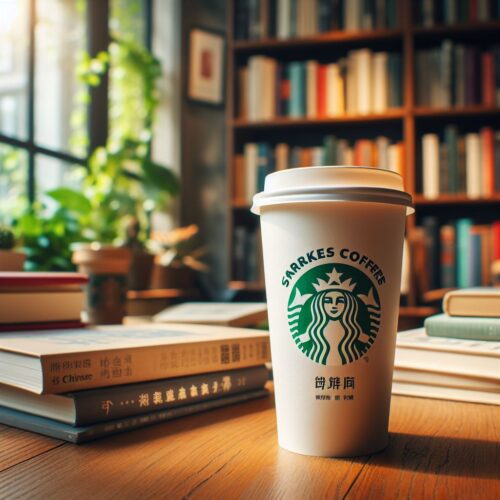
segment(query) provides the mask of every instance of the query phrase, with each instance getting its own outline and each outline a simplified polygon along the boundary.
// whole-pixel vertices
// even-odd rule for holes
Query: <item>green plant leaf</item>
[[[143,174],[144,174],[143,181],[146,189],[156,191],[162,193],[167,193],[171,195],[175,195],[179,193],[180,189],[180,183],[177,176],[173,172],[173,171],[160,165],[150,161],[145,161],[142,166]]]
[[[89,214],[92,208],[88,199],[81,193],[75,190],[63,187],[49,191],[45,194],[58,202],[61,206],[69,210],[82,214]]]

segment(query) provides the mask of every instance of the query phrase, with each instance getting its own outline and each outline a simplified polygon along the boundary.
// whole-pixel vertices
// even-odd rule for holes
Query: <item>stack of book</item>
[[[243,148],[243,155],[235,155],[234,198],[238,200],[246,200],[247,203],[251,203],[253,195],[263,189],[265,176],[275,171],[298,167],[330,165],[345,165],[378,167],[395,171],[403,175],[404,155],[404,146],[402,142],[392,142],[389,138],[382,136],[378,137],[374,140],[366,139],[360,139],[352,143],[345,139],[340,139],[332,135],[324,137],[323,145],[314,147],[289,146],[285,143],[279,143],[274,146],[264,142],[256,143],[246,143]]]
[[[304,37],[326,32],[342,30],[364,30],[394,28],[398,26],[399,12],[399,3],[395,0],[380,0],[375,1],[351,0],[240,0],[235,3],[235,39],[241,40],[250,39],[262,39],[276,37],[283,39],[294,37]]]
[[[496,131],[489,127],[484,127],[477,133],[468,133],[464,135],[460,135],[456,126],[450,125],[444,128],[444,140],[440,140],[439,135],[432,133],[422,135],[422,174],[423,179],[422,194],[428,198],[435,198],[442,194],[465,194],[471,198],[488,197],[500,191],[500,131]]]
[[[478,0],[474,1],[464,0],[425,0],[420,2],[415,3],[416,10],[415,11],[417,23],[425,27],[432,27],[440,24],[451,25],[459,23],[480,22],[487,22],[496,19],[500,19],[500,3],[496,0]]]
[[[500,289],[470,289],[451,292],[444,298],[443,307],[446,313],[428,318],[425,322],[425,328],[398,333],[393,384],[393,393],[398,394],[483,403],[500,405]]]
[[[500,72],[494,69],[500,66],[500,46],[496,45],[487,50],[480,50],[477,46],[456,44],[450,40],[445,40],[440,47],[417,50],[416,55],[416,73],[417,77],[416,96],[417,104],[421,106],[442,107],[475,105],[500,106]]]
[[[81,313],[84,308],[85,296],[83,287],[88,281],[87,275],[75,273],[42,273],[20,272],[0,272],[0,331],[27,330],[36,330],[60,328],[69,328],[81,326]]]
[[[0,336],[0,423],[9,425],[77,443],[175,418],[264,396],[268,393],[264,388],[269,375],[265,363],[270,361],[269,340],[267,332],[230,327],[180,324],[159,325],[144,325],[102,327],[30,333],[31,332],[5,333]]]
[[[477,286],[490,286],[492,276],[492,263],[500,258],[500,222],[495,222],[491,225],[476,224],[470,219],[458,219],[450,223],[440,225],[439,219],[433,215],[422,218],[422,226],[415,229],[414,233],[419,233],[422,249],[414,245],[414,259],[422,262],[422,269],[418,272],[421,281],[421,290],[458,287],[463,288]],[[426,253],[422,260],[417,257],[416,252]]]
[[[239,118],[251,121],[263,121],[281,117],[318,119],[342,116],[348,114],[366,115],[373,113],[383,113],[390,108],[399,108],[403,105],[402,82],[402,62],[400,53],[374,52],[368,49],[351,50],[346,57],[326,65],[315,60],[303,61],[281,62],[273,58],[261,55],[249,57],[248,65],[239,69],[238,108]]]

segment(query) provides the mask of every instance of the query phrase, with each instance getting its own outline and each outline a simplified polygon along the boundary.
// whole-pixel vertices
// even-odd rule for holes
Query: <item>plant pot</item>
[[[154,261],[154,255],[151,254],[145,251],[136,250],[131,252],[131,263],[128,278],[128,288],[131,290],[144,290],[150,287]]]
[[[86,308],[89,324],[121,324],[126,313],[127,287],[127,281],[131,260],[131,254],[128,249],[96,244],[76,245],[72,257],[72,262],[77,265],[79,271],[89,276],[89,281],[86,287]]]
[[[0,271],[5,272],[16,272],[23,271],[24,265],[26,258],[24,253],[13,250],[0,250]]]
[[[187,267],[166,267],[155,263],[153,270],[151,282],[151,288],[158,289],[166,289],[170,288],[183,289],[190,289],[194,288],[194,274],[193,270]]]

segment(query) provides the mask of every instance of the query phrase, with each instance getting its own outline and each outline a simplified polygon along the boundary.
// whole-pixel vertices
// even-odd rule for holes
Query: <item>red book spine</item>
[[[477,19],[477,0],[469,0],[469,21],[476,21]]]
[[[492,230],[493,256],[493,260],[500,260],[500,221],[499,221],[492,223]]]
[[[485,52],[481,54],[482,78],[482,86],[483,104],[490,106],[495,106],[495,92],[494,73],[494,69],[493,54],[490,52]]]
[[[494,150],[494,134],[491,127],[484,127],[481,131],[481,140],[483,164],[482,166],[483,170],[483,191],[486,196],[491,196],[495,190],[495,173]]]
[[[326,117],[327,113],[327,65],[318,65],[317,82],[317,115],[319,118]]]

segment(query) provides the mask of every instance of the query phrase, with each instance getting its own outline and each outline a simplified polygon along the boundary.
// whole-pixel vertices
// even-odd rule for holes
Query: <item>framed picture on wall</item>
[[[190,32],[189,40],[190,44],[189,57],[188,96],[190,99],[213,105],[222,105],[224,100],[223,92],[224,86],[224,56],[225,42],[224,38],[221,34],[203,29],[197,28],[193,28]]]

